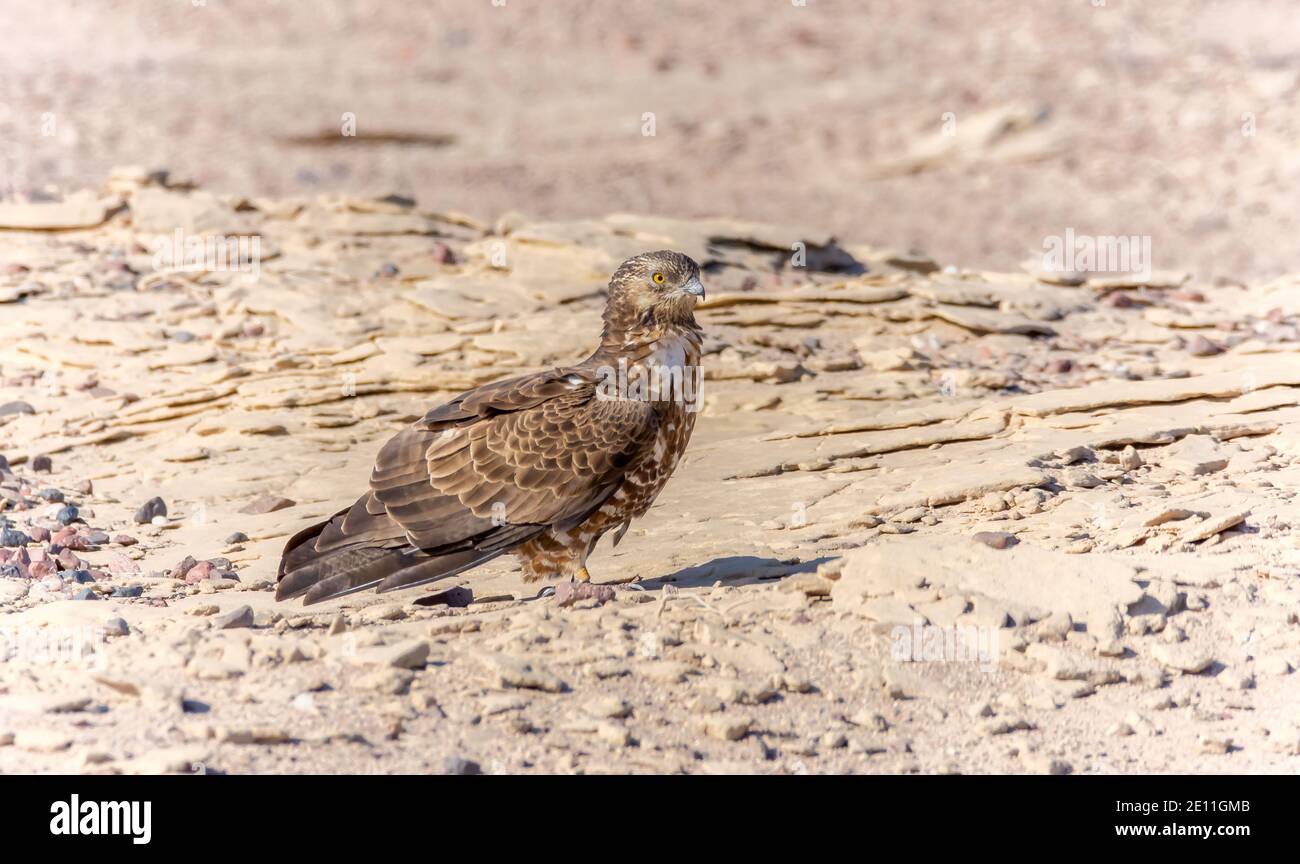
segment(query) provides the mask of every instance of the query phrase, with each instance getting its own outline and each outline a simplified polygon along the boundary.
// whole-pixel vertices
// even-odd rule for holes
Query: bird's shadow
[[[704,564],[694,565],[663,576],[644,580],[636,584],[646,590],[658,590],[669,584],[682,588],[710,586],[719,581],[726,585],[747,585],[773,581],[793,574],[813,572],[823,563],[833,560],[829,555],[799,563],[786,563],[774,558],[741,555],[716,558]]]

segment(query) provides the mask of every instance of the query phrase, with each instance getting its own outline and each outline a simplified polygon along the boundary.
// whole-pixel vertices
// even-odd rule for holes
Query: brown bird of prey
[[[397,434],[380,449],[367,491],[350,507],[290,538],[278,569],[277,600],[302,596],[306,605],[369,588],[382,592],[420,585],[459,573],[510,551],[522,558],[525,579],[564,578],[588,581],[587,558],[602,535],[614,529],[616,545],[633,518],[645,514],[675,469],[693,431],[698,396],[702,333],[692,311],[704,294],[698,263],[678,252],[660,251],[638,255],[622,263],[610,279],[599,347],[577,365],[499,381],[463,393]]]

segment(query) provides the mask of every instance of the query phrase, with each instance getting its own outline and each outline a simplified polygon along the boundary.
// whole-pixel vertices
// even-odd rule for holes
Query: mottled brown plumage
[[[603,534],[614,529],[616,544],[632,519],[646,512],[676,466],[690,438],[698,403],[701,333],[692,312],[697,297],[703,296],[698,265],[684,254],[664,251],[639,255],[623,263],[611,277],[600,346],[583,363],[496,382],[462,394],[396,435],[380,450],[367,493],[332,518],[296,534],[286,545],[279,568],[277,600],[303,596],[306,604],[373,587],[382,592],[422,584],[456,574],[509,551],[521,556],[527,578],[587,578],[586,558]],[[683,376],[674,387],[665,370]]]

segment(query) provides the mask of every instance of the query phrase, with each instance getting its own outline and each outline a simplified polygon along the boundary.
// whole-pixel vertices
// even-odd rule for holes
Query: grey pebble
[[[254,623],[254,613],[250,606],[243,605],[228,612],[219,615],[213,618],[213,629],[231,629],[252,627]]]
[[[134,517],[134,521],[138,524],[148,524],[157,516],[166,516],[168,512],[166,502],[160,497],[155,497],[150,499],[135,512]]]

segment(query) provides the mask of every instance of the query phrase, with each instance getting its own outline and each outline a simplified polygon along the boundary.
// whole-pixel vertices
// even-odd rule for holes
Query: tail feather
[[[537,525],[500,526],[473,538],[437,549],[423,550],[412,547],[402,540],[365,536],[350,544],[340,543],[339,525],[355,507],[340,512],[327,521],[305,528],[288,541],[281,559],[276,590],[276,600],[287,600],[302,596],[304,606],[371,588],[384,592],[421,585],[452,576],[497,557],[540,533],[544,527]],[[324,551],[317,548],[328,538]]]

